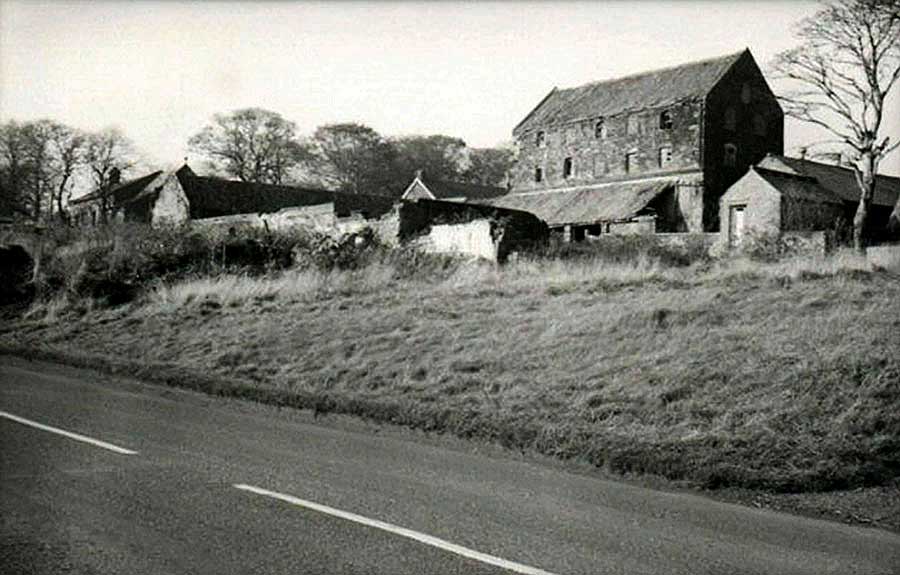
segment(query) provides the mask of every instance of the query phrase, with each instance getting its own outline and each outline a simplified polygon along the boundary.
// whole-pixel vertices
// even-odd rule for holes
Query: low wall
[[[832,251],[833,247],[833,234],[827,231],[786,231],[781,233],[781,238],[786,250],[792,253],[811,254],[819,254],[823,255]]]
[[[493,261],[497,261],[498,250],[492,232],[492,222],[486,218],[468,222],[455,224],[440,224],[431,226],[429,233],[416,240],[416,245],[424,251],[431,253],[456,254],[481,258]]]
[[[891,244],[889,245],[874,246],[866,249],[866,256],[868,260],[873,266],[893,270],[900,271],[900,244]]]
[[[372,229],[382,242],[388,245],[394,245],[398,242],[399,226],[399,215],[397,210],[390,211],[375,219],[368,219],[358,213],[352,213],[344,217],[338,217],[335,212],[335,204],[329,203],[311,206],[286,208],[273,213],[259,214],[241,214],[192,220],[191,225],[199,228],[225,230],[232,228],[238,229],[247,227],[280,231],[299,228],[326,235],[335,236],[357,233],[367,228]]]

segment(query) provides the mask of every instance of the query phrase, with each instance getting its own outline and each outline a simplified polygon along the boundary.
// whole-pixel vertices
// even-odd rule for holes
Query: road
[[[712,501],[695,495],[663,492],[572,473],[536,463],[394,434],[317,425],[306,415],[100,376],[89,372],[0,356],[0,569],[1,573],[172,574],[534,574],[877,574],[900,573],[900,536],[884,531],[810,519]]]

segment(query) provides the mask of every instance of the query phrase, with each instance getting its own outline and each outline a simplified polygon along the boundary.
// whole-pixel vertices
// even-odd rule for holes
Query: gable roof
[[[75,205],[92,201],[99,200],[106,193],[108,197],[112,199],[112,204],[118,206],[128,202],[134,199],[148,188],[152,188],[154,183],[163,173],[162,171],[156,171],[141,177],[125,181],[115,185],[104,188],[98,188],[86,194],[71,200],[71,203]],[[162,182],[158,183],[161,187]]]
[[[787,197],[823,203],[842,204],[842,199],[820,185],[815,178],[797,174],[774,171],[759,167],[751,166],[750,171],[760,177],[780,193]]]
[[[646,72],[619,78],[599,81],[568,89],[554,89],[513,130],[514,136],[538,126],[565,123],[571,121],[601,116],[611,116],[625,111],[659,107],[695,97],[705,97],[733,65],[746,54],[751,57],[748,49],[739,52],[719,57]]]
[[[773,172],[800,175],[814,178],[820,186],[842,201],[855,203],[859,202],[859,190],[856,180],[854,169],[850,168],[773,154],[769,154],[758,163],[756,167]],[[894,207],[900,198],[900,178],[883,175],[876,175],[876,188],[872,203],[879,206]]]
[[[551,226],[574,224],[588,225],[600,222],[611,222],[627,220],[633,217],[661,193],[675,184],[675,179],[656,179],[650,180],[618,182],[586,187],[511,194],[485,202],[494,206],[524,211],[534,214]]]
[[[433,199],[438,200],[456,199],[473,200],[484,200],[499,197],[507,194],[508,190],[504,188],[463,182],[452,182],[437,180],[428,177],[424,173],[416,176],[412,183],[408,186],[402,197],[406,199],[407,194],[415,188],[417,183],[430,193]]]

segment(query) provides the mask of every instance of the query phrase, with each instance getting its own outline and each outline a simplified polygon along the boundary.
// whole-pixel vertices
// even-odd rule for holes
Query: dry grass
[[[747,262],[666,269],[650,259],[608,266],[560,261],[522,261],[503,268],[475,263],[459,267],[439,281],[399,279],[394,268],[382,264],[345,272],[289,272],[269,279],[228,276],[159,287],[140,304],[40,324],[28,321],[0,338],[4,345],[105,357],[129,358],[146,373],[170,383],[281,404],[355,414],[431,430],[489,439],[514,447],[583,460],[622,473],[653,473],[715,487],[728,485],[796,491],[883,484],[900,476],[900,291],[898,277],[875,271],[851,253],[831,258],[797,259],[769,265]]]

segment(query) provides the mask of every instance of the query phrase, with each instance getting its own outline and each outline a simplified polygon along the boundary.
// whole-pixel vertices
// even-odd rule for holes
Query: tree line
[[[299,136],[295,124],[274,112],[258,108],[249,108],[213,116],[212,121],[188,141],[190,150],[204,158],[209,171],[241,180],[274,184],[311,183],[344,192],[394,195],[411,181],[415,171],[420,170],[437,179],[498,186],[503,185],[514,160],[513,147],[469,148],[462,139],[444,135],[416,135],[387,138],[368,126],[357,123],[338,123],[321,126],[309,137]]]
[[[338,123],[321,126],[308,136],[299,135],[296,125],[275,112],[256,107],[214,115],[209,123],[187,141],[189,151],[196,156],[202,173],[249,182],[325,188],[345,192],[396,196],[402,193],[418,169],[436,179],[503,187],[515,157],[513,147],[471,148],[460,138],[443,135],[385,137],[370,127],[359,123]],[[109,189],[112,175],[133,173],[141,163],[133,142],[115,128],[89,133],[52,120],[22,122],[12,120],[0,125],[0,214],[33,221],[68,220],[68,204],[74,195],[97,189]],[[100,194],[101,215],[111,210],[107,194]]]
[[[119,130],[111,128],[96,132],[85,132],[52,120],[21,122],[12,120],[0,125],[0,215],[11,216],[32,221],[67,220],[67,205],[77,187],[105,188],[108,184],[111,176],[116,170],[124,171],[135,165],[137,157],[133,144]]]

